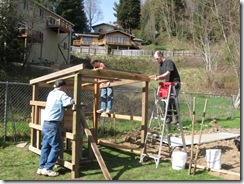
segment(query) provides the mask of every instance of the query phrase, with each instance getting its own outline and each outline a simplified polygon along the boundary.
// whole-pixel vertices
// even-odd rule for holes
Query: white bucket
[[[183,152],[173,152],[172,155],[172,169],[176,170],[180,170],[185,169],[185,165],[187,160],[187,153]]]
[[[217,169],[221,169],[221,149],[210,149],[206,150],[206,156],[207,166],[208,168]]]

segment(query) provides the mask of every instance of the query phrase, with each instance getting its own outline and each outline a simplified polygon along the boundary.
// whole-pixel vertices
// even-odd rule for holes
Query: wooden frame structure
[[[41,123],[41,113],[45,106],[45,101],[38,100],[39,87],[53,87],[54,82],[59,79],[63,79],[68,83],[70,88],[73,88],[73,99],[75,100],[75,104],[72,109],[66,109],[63,125],[65,128],[69,128],[71,131],[67,132],[63,132],[63,138],[71,141],[72,146],[71,161],[63,160],[63,152],[58,160],[58,164],[71,170],[71,178],[78,178],[79,176],[80,155],[82,154],[83,136],[84,131],[88,138],[88,143],[91,147],[96,158],[102,170],[106,180],[110,180],[112,179],[101,156],[97,147],[98,115],[96,112],[100,96],[99,93],[99,84],[108,81],[113,81],[110,86],[115,86],[128,84],[136,82],[142,82],[142,107],[141,116],[137,116],[114,114],[112,118],[124,119],[141,121],[141,129],[142,145],[144,142],[147,129],[148,113],[148,85],[150,78],[146,75],[117,70],[103,69],[94,69],[92,70],[84,68],[83,63],[75,66],[68,68],[49,74],[30,80],[33,89],[32,94],[32,100],[29,102],[32,107],[32,119],[29,125],[31,129],[31,138],[29,150],[38,154],[40,154],[41,148],[41,132],[42,128]],[[94,90],[94,95],[93,110],[92,114],[93,118],[93,131],[90,131],[87,125],[84,117],[84,113],[82,113],[81,96],[82,90]]]

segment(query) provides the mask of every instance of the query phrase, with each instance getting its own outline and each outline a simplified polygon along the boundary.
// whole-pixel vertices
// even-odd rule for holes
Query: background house
[[[117,28],[119,27],[110,24],[104,23],[100,23],[102,24],[99,24],[92,26],[92,30],[93,29],[95,33],[105,33],[111,31],[119,29]]]
[[[94,32],[90,34],[75,34],[75,39],[73,42],[73,46],[77,46],[80,47],[85,46],[94,47],[106,47],[107,49],[107,54],[111,53],[111,50],[114,49],[120,50],[139,49],[141,46],[142,40],[134,37],[134,36],[130,34],[120,30],[115,26],[109,24],[103,23],[93,26]]]
[[[19,25],[19,37],[23,38],[23,43],[27,49],[27,53],[25,57],[27,62],[42,63],[70,63],[70,54],[71,36],[73,24],[51,11],[39,4],[32,0],[24,0],[19,2],[19,10],[22,16],[22,21]]]

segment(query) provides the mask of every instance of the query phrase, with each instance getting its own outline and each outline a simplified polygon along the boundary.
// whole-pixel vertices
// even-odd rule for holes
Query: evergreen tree
[[[140,26],[140,10],[141,12],[140,5],[140,0],[120,0],[118,5],[116,2],[114,5],[114,10],[117,12],[114,14],[117,18],[117,23],[127,32],[131,33],[132,29],[138,29]]]
[[[84,10],[84,1],[82,0],[60,0],[57,5],[56,9],[56,13],[61,16],[67,20],[71,22],[75,25],[73,28],[74,32],[81,33],[88,33],[87,20]]]
[[[5,2],[0,4],[0,70],[5,69],[10,66],[11,62],[23,62],[24,46],[18,37],[18,31],[17,27],[21,17],[18,13],[16,8],[16,2],[14,1],[8,1],[10,2],[5,1]]]

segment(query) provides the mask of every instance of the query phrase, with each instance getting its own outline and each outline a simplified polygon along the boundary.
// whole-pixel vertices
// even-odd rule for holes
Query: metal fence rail
[[[10,140],[16,142],[30,136],[30,129],[28,125],[31,120],[31,107],[29,103],[32,98],[32,86],[26,83],[0,82],[0,134],[2,141]],[[233,104],[233,100],[231,96],[219,96],[215,95],[193,94],[194,93],[184,94],[180,93],[179,98],[182,119],[185,119],[191,121],[191,109],[193,96],[196,97],[197,106],[196,113],[196,118],[201,119],[204,102],[206,98],[210,99],[208,105],[206,116],[206,119],[215,119],[232,118],[234,110]],[[114,94],[113,111],[118,114],[123,114],[139,116],[141,115],[141,90],[131,89],[118,87],[114,87]],[[92,112],[93,108],[93,91],[82,90],[81,97],[82,101],[85,105],[85,112]],[[51,88],[44,87],[39,89],[38,100],[42,101],[46,101],[47,96]],[[153,108],[155,99],[154,96],[155,91],[150,90],[148,99],[149,101],[148,117],[149,119]],[[71,96],[74,94],[72,89],[66,92]]]

